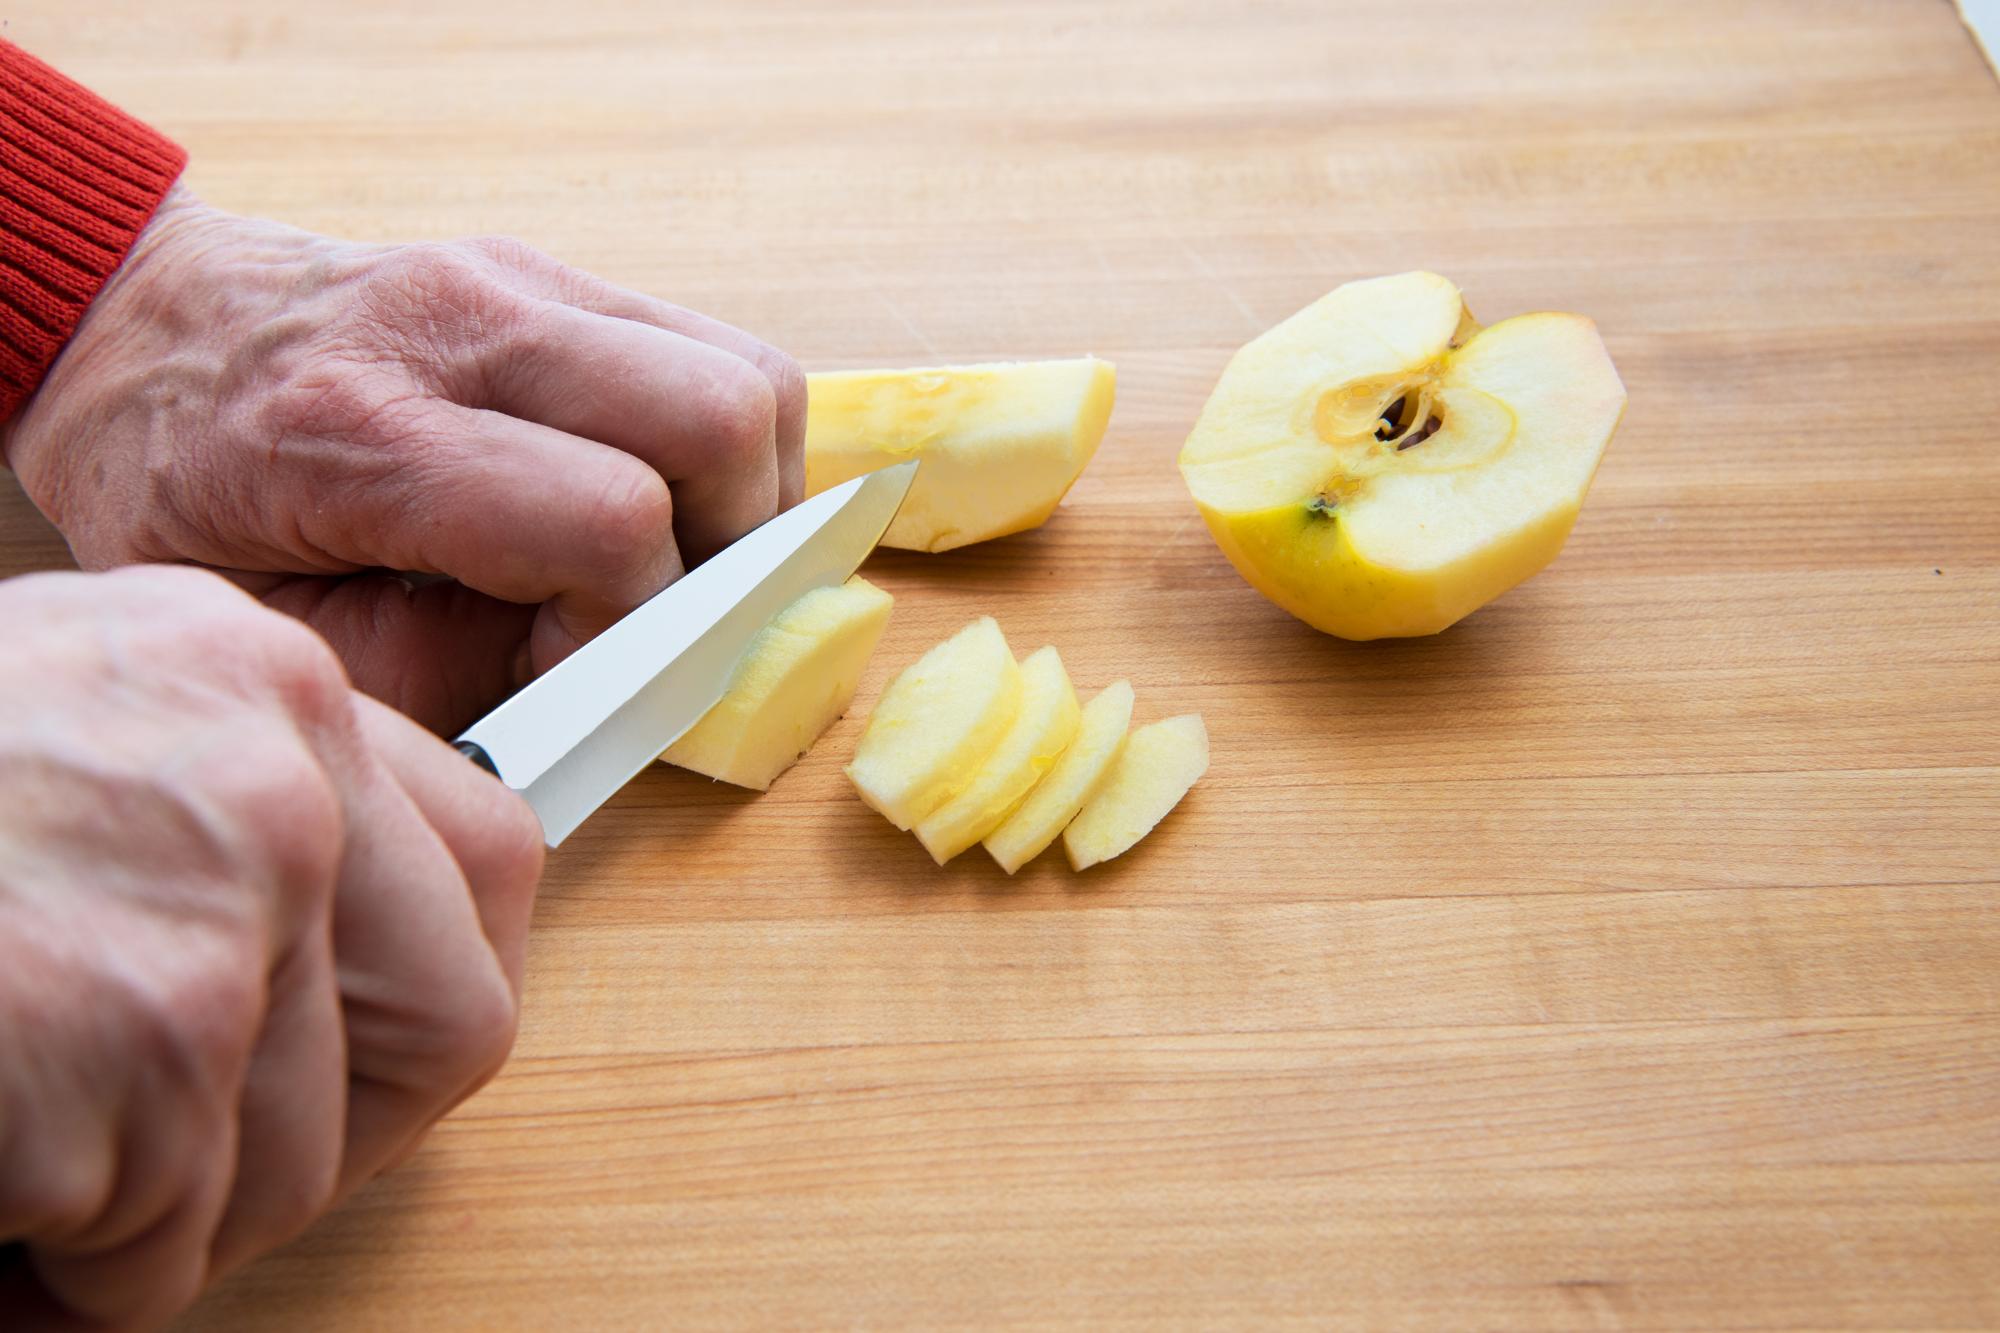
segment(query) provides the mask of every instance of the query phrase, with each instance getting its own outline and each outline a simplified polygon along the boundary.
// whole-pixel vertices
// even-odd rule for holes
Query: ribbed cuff
[[[123,259],[186,164],[187,154],[177,145],[8,42],[0,41],[0,421],[8,418],[35,389],[91,302]]]

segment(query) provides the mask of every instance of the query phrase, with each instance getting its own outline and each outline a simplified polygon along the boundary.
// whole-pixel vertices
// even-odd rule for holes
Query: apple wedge
[[[940,866],[991,833],[1056,764],[1077,731],[1080,711],[1076,695],[1056,648],[1047,645],[1022,662],[1020,704],[1012,724],[970,785],[915,825],[916,835]]]
[[[857,576],[843,585],[810,590],[779,613],[752,641],[736,667],[723,698],[660,757],[662,762],[684,767],[716,779],[761,791],[807,752],[820,735],[846,710],[889,618],[892,596]]]
[[[912,456],[923,460],[916,479],[881,543],[885,546],[935,552],[1034,528],[1046,520],[1091,459],[1105,431],[1116,391],[1114,367],[1095,358],[896,370],[817,373],[809,376],[805,487],[809,495]]]
[[[890,682],[874,707],[847,773],[863,800],[905,831],[971,785],[1013,721],[1022,691],[1021,671],[995,620],[984,616],[927,652]]]
[[[1129,682],[1120,680],[1105,688],[1082,708],[1074,738],[1044,778],[1034,786],[1022,803],[984,839],[985,848],[1010,876],[1046,849],[1083,808],[1119,755],[1126,741],[1135,698]]]
[[[1241,348],[1229,363],[1180,454],[1180,468],[1213,537],[1244,578],[1282,608],[1323,631],[1351,639],[1430,634],[1442,630],[1548,565],[1562,547],[1625,405],[1626,392],[1590,320],[1570,314],[1527,314],[1481,329],[1471,320],[1457,287],[1433,273],[1409,273],[1344,285]]]
[[[1122,854],[1142,839],[1174,808],[1206,770],[1209,761],[1208,742],[1203,720],[1197,713],[1172,717],[1133,731],[1101,786],[1062,832],[1066,853],[1072,868],[1079,871]]]

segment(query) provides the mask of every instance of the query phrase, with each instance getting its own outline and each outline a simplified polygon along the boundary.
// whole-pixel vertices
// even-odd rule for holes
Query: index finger
[[[470,243],[511,275],[519,288],[528,294],[604,316],[640,323],[721,349],[745,361],[765,377],[775,402],[775,449],[779,480],[778,508],[788,508],[804,498],[804,445],[807,417],[807,381],[796,360],[764,340],[731,324],[575,269],[534,248],[508,238],[488,238]]]

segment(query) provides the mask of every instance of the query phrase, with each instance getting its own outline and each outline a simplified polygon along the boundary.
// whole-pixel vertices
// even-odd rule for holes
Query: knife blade
[[[470,727],[455,742],[458,749],[525,797],[541,821],[547,846],[556,847],[586,818],[689,729],[721,698],[737,663],[753,638],[778,613],[806,591],[844,582],[873,550],[906,496],[919,464],[914,459],[856,478],[812,497],[755,529],[647,601]]]

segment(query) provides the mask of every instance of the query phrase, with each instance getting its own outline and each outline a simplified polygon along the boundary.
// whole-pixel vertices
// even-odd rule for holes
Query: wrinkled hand
[[[346,244],[208,208],[177,187],[85,317],[41,388],[6,429],[6,458],[87,569],[144,561],[196,562],[222,571],[270,605],[307,620],[336,647],[357,686],[437,729],[457,728],[713,552],[802,496],[805,383],[794,361],[739,330],[569,269],[521,243],[498,239],[396,246]],[[450,576],[416,588],[379,570]]]
[[[322,640],[206,572],[154,567],[100,575],[50,574],[0,583],[0,618],[10,635],[0,666],[0,1328],[148,1327],[180,1308],[213,1276],[287,1239],[353,1187],[407,1153],[429,1124],[495,1072],[512,1042],[529,912],[542,857],[538,823],[516,796],[410,722],[353,690]]]

